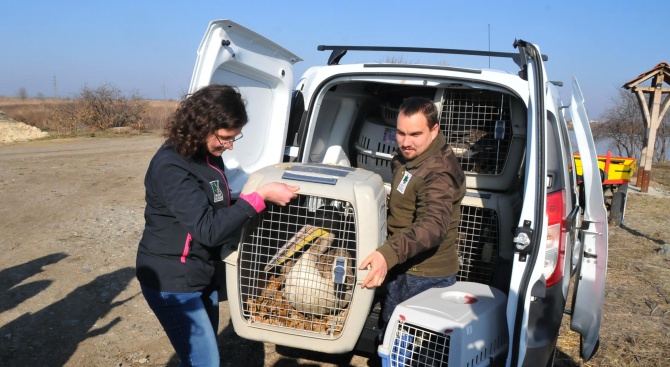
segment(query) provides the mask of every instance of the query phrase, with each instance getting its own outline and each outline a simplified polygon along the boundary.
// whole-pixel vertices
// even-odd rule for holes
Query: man
[[[393,177],[389,203],[388,240],[361,263],[360,270],[366,269],[369,265],[369,272],[361,287],[370,288],[381,286],[388,274],[388,292],[382,311],[382,321],[387,324],[397,304],[430,288],[450,286],[455,283],[459,266],[456,241],[458,225],[460,218],[460,204],[465,194],[465,176],[450,146],[439,129],[437,108],[431,100],[423,97],[413,97],[405,100],[401,106],[397,120],[397,135],[398,150],[393,160]]]

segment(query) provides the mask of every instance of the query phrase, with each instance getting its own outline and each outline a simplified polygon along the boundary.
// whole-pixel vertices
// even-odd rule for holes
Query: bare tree
[[[21,86],[17,92],[17,98],[24,100],[28,98],[28,94],[26,88]]]
[[[102,130],[114,127],[131,127],[140,130],[144,130],[143,126],[142,115],[145,109],[146,102],[135,91],[126,97],[119,89],[109,84],[105,84],[94,89],[88,87],[84,87],[79,94],[78,98],[81,102],[88,119],[87,125],[97,129]]]
[[[146,130],[144,115],[148,102],[134,92],[127,96],[122,93],[119,89],[108,84],[95,88],[84,87],[75,98],[60,103],[51,118],[49,129],[57,135],[74,135],[83,131],[98,131],[116,127],[128,127],[134,130]]]
[[[63,103],[56,104],[55,108],[51,115],[47,121],[47,127],[51,135],[56,136],[67,136],[76,135],[79,130],[85,126],[84,122],[85,118],[81,112],[80,103],[78,100],[68,100],[63,100]]]
[[[592,127],[594,140],[599,141],[605,140],[610,142],[610,148],[620,156],[635,157],[639,159],[644,143],[646,127],[637,97],[629,91],[622,89],[618,89],[618,93],[611,99],[611,105],[604,111],[602,122]],[[654,148],[654,160],[658,162],[667,161],[667,156],[670,151],[670,120],[667,116],[662,122],[657,132]]]
[[[598,124],[593,127],[593,133],[595,141],[608,140],[612,149],[616,151],[618,155],[638,158],[642,148],[645,131],[645,126],[636,97],[631,93],[622,89],[618,89],[618,94],[611,99],[612,104],[604,111],[602,123]]]

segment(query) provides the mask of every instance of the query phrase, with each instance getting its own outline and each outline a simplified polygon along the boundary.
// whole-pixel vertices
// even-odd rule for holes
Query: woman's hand
[[[282,183],[276,182],[271,182],[260,187],[256,192],[262,197],[264,201],[268,201],[281,206],[284,206],[293,199],[297,197],[296,192],[301,188],[298,186],[293,186]]]

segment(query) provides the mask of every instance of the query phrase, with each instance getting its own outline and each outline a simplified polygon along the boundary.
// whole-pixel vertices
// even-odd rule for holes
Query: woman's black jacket
[[[221,157],[210,155],[198,160],[188,160],[168,145],[163,145],[152,158],[145,177],[146,198],[145,219],[145,228],[139,244],[136,262],[136,275],[141,284],[158,291],[187,293],[201,290],[214,282],[215,263],[221,260],[219,254],[222,246],[229,241],[237,241],[240,230],[248,219],[258,214],[246,200],[238,200],[231,206],[230,194]]]

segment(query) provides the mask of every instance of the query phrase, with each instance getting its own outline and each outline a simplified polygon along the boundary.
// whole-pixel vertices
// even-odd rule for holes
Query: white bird
[[[350,301],[353,287],[353,274],[349,252],[340,248],[329,248],[335,238],[333,234],[321,229],[309,225],[302,228],[282,249],[286,255],[281,257],[277,256],[267,265],[271,268],[284,262],[286,258],[311,242],[310,248],[306,251],[293,263],[287,263],[282,271],[286,274],[284,284],[284,297],[291,306],[300,312],[314,314],[328,314],[339,311],[347,307]]]

